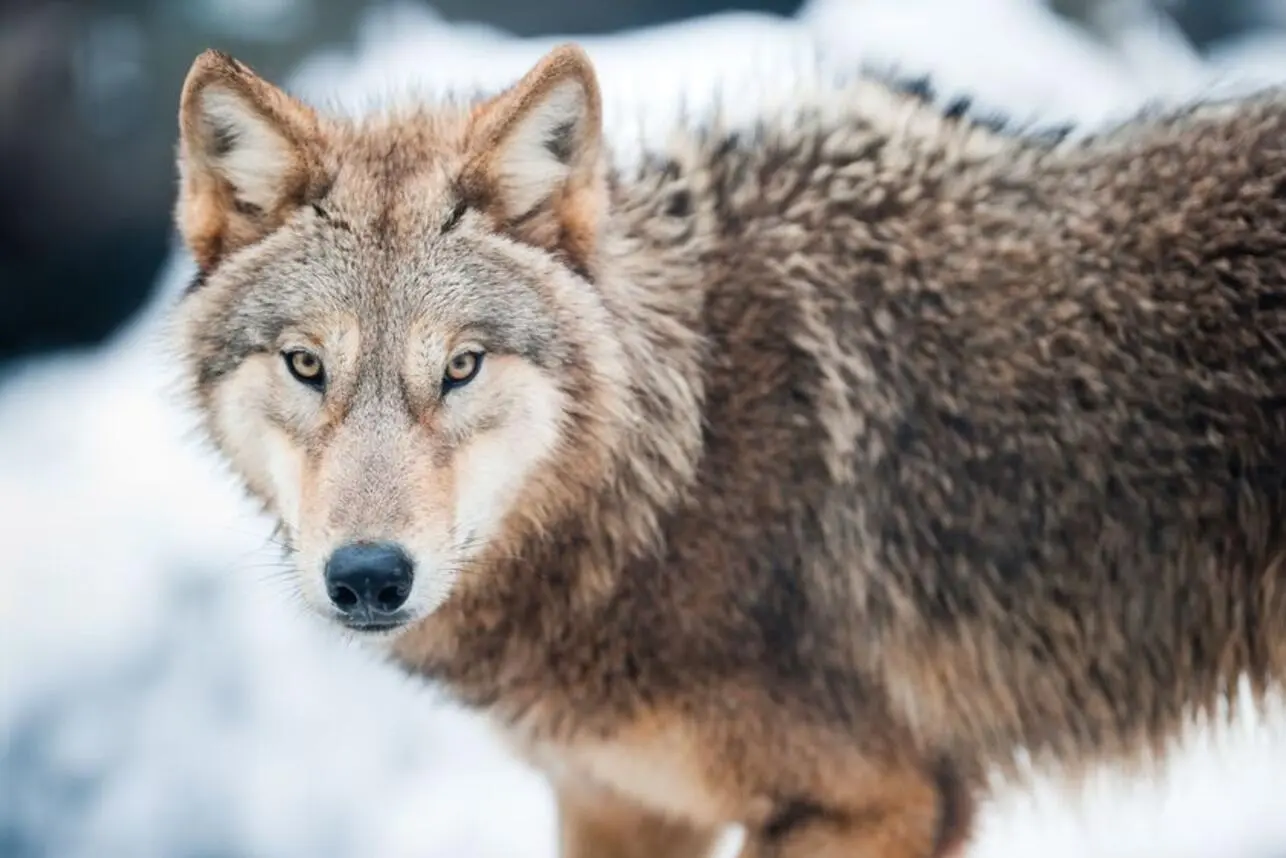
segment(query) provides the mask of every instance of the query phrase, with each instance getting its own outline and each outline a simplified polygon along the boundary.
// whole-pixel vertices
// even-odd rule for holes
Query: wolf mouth
[[[375,620],[355,620],[351,618],[334,617],[333,619],[347,630],[360,633],[375,634],[390,632],[406,626],[410,620],[409,616]]]

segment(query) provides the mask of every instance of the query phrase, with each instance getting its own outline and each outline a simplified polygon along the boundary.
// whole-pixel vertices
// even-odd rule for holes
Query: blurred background
[[[97,342],[141,306],[167,249],[169,208],[173,189],[174,112],[183,73],[195,54],[210,44],[222,47],[268,75],[279,78],[316,50],[352,45],[360,25],[385,0],[5,0],[0,5],[0,196],[6,203],[0,216],[0,361],[39,350]],[[604,34],[730,10],[795,15],[803,0],[437,0],[432,7],[448,22],[480,22],[520,36]],[[1275,0],[1157,0],[1155,8],[1196,53],[1206,53],[1232,41],[1272,31],[1286,24],[1286,2]],[[1052,12],[1108,43],[1149,3],[1144,0],[1050,0]]]
[[[972,95],[981,111],[1092,128],[1153,102],[1286,80],[1286,0],[432,0],[0,0],[0,858],[553,858],[552,808],[540,780],[502,755],[472,719],[317,626],[292,603],[268,530],[206,450],[193,441],[162,338],[166,304],[192,270],[172,239],[175,115],[182,76],[199,50],[218,46],[312,99],[359,106],[387,93],[478,83],[504,85],[562,37],[582,39],[601,72],[613,140],[620,152],[661,137],[681,102],[698,111],[718,92],[733,115],[745,116],[821,64],[839,71],[873,63],[932,78],[941,96]],[[1110,771],[1070,792],[1051,774],[1034,795],[1003,794],[988,809],[974,858],[1027,855],[1160,858],[1286,858],[1286,725],[1244,719],[1228,732],[1198,730],[1166,780],[1142,784]]]

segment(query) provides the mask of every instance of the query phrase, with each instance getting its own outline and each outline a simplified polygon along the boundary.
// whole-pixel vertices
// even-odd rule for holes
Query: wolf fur
[[[198,57],[182,91],[178,223],[201,273],[176,310],[186,371],[212,440],[281,524],[306,600],[330,616],[321,570],[329,551],[351,539],[397,540],[417,564],[405,624],[375,637],[406,670],[437,682],[496,723],[521,754],[547,771],[558,798],[565,858],[699,857],[727,822],[746,826],[745,856],[930,858],[964,846],[987,770],[1009,766],[1018,748],[1075,769],[1097,760],[1141,761],[1246,678],[1261,695],[1286,674],[1286,502],[1286,96],[1280,91],[1153,114],[1078,140],[1007,133],[866,77],[810,94],[751,129],[690,128],[634,171],[617,170],[602,136],[600,94],[588,57],[565,45],[501,94],[348,120],[318,113],[214,51]],[[462,347],[484,357],[475,381],[447,392],[443,370]],[[325,365],[324,386],[293,379],[281,354],[302,349]]]

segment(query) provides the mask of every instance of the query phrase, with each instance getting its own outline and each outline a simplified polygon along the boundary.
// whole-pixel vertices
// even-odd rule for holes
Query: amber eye
[[[450,390],[468,384],[478,373],[482,365],[483,355],[482,351],[462,351],[451,358],[447,366],[443,381],[444,390]]]
[[[283,352],[283,357],[292,376],[300,382],[317,389],[321,389],[325,381],[324,367],[319,357],[308,351],[300,349]]]

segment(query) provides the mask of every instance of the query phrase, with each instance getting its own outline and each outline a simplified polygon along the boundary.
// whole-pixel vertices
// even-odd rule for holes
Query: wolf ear
[[[595,72],[585,51],[574,45],[563,45],[551,51],[513,87],[480,106],[472,117],[468,140],[469,154],[462,180],[465,192],[503,227],[525,242],[563,254],[573,266],[588,272],[606,208],[606,182],[602,151],[601,99]]]
[[[320,160],[320,132],[315,112],[265,81],[227,54],[208,49],[195,60],[185,80],[180,103],[179,169],[181,185],[176,216],[181,234],[201,269],[209,269],[228,253],[253,242],[280,226],[290,211],[306,202],[325,183]]]

